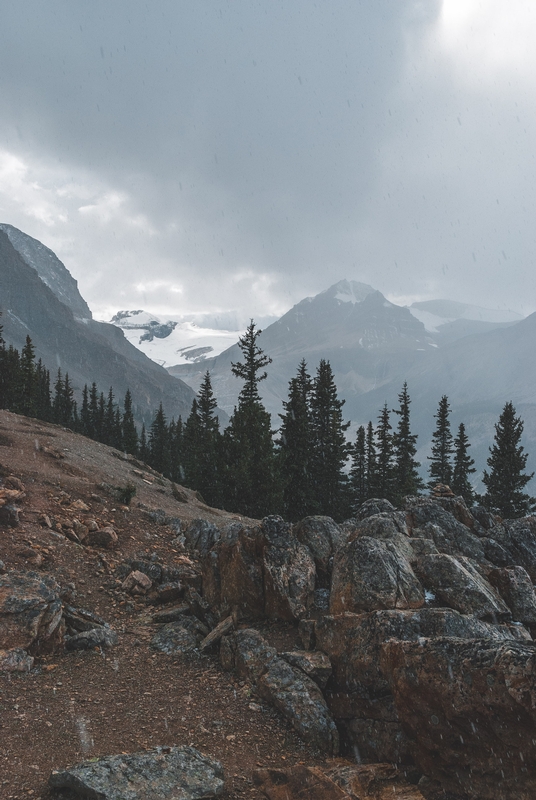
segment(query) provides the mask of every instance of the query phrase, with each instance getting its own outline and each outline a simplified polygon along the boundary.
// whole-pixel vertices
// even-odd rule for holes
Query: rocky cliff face
[[[31,336],[36,352],[36,359],[41,358],[53,376],[58,368],[68,373],[75,389],[79,390],[95,381],[104,393],[112,385],[117,399],[121,401],[128,387],[132,391],[138,419],[153,412],[162,400],[168,416],[188,415],[194,394],[191,388],[174,378],[129,343],[121,331],[114,326],[93,321],[85,303],[78,301],[76,285],[70,287],[74,294],[69,295],[62,278],[61,288],[55,280],[59,273],[50,271],[47,280],[55,286],[55,291],[41,278],[37,271],[13,245],[8,234],[0,229],[0,307],[5,341],[19,349],[23,346],[27,335]],[[58,294],[66,300],[74,300],[74,310],[59,298]],[[86,315],[83,320],[75,318],[78,312]]]
[[[63,304],[70,308],[76,318],[86,320],[92,319],[92,315],[88,305],[79,292],[77,282],[58,258],[53,251],[37,240],[8,224],[0,223],[0,231],[6,233],[15,250],[20,254],[26,264],[35,269],[41,279]]]

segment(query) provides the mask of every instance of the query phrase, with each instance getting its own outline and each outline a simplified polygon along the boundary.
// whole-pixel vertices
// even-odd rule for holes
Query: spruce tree
[[[170,467],[170,477],[173,482],[184,483],[185,479],[185,472],[183,464],[183,429],[181,416],[176,423],[173,417],[169,426]]]
[[[524,427],[522,420],[517,416],[512,402],[506,402],[495,428],[494,445],[489,448],[490,454],[487,460],[490,471],[484,471],[483,480],[487,490],[483,503],[491,510],[497,512],[504,518],[515,518],[527,514],[533,505],[534,499],[522,491],[535,473],[528,475],[524,473],[528,456],[520,442]]]
[[[183,433],[183,461],[185,476],[184,483],[187,487],[200,490],[199,483],[199,465],[201,457],[202,444],[201,427],[197,398],[193,398],[192,404],[190,413],[185,423]]]
[[[38,382],[35,364],[35,349],[29,335],[28,335],[21,353],[20,364],[20,394],[17,409],[18,413],[28,416],[36,416],[38,396]]]
[[[239,340],[238,344],[243,356],[243,361],[231,364],[233,375],[243,379],[244,383],[239,395],[238,404],[223,435],[222,444],[223,486],[223,503],[225,508],[253,517],[260,517],[278,512],[281,504],[280,491],[272,436],[270,416],[262,404],[257,385],[268,376],[262,370],[272,361],[258,345],[257,340],[261,332],[252,320],[245,333]]]
[[[283,402],[284,413],[279,415],[282,421],[278,443],[280,451],[278,455],[283,485],[283,506],[285,518],[293,522],[299,521],[310,513],[314,505],[310,465],[312,444],[311,406],[312,380],[307,371],[306,361],[302,360],[298,368],[297,374],[289,383],[288,399]]]
[[[375,443],[374,428],[370,420],[367,426],[365,447],[366,457],[366,499],[377,497],[378,476],[377,461],[377,455]]]
[[[39,419],[47,421],[51,420],[51,407],[50,384],[50,373],[43,365],[40,358],[36,366],[37,392],[36,415]]]
[[[136,455],[138,451],[138,436],[136,427],[134,421],[132,406],[132,396],[129,388],[127,389],[124,400],[123,406],[124,410],[121,423],[122,443],[123,448],[128,454]]]
[[[417,450],[417,435],[411,434],[410,421],[410,399],[406,382],[404,382],[401,392],[398,396],[399,408],[393,411],[399,418],[396,430],[393,435],[394,469],[394,489],[393,493],[395,505],[399,505],[406,495],[416,495],[423,486],[423,482],[419,474],[420,463],[415,458]]]
[[[350,449],[345,437],[345,432],[349,426],[349,422],[343,423],[342,410],[345,400],[339,400],[330,363],[322,358],[319,364],[313,384],[313,390],[311,400],[311,417],[313,437],[311,459],[311,473],[316,513],[333,517],[338,520],[344,519],[350,512],[350,501],[347,476],[344,470]]]
[[[52,403],[52,411],[53,421],[58,424],[63,424],[65,414],[64,399],[64,385],[61,370],[59,367],[54,386],[54,397]]]
[[[114,418],[112,432],[112,446],[119,450],[123,450],[122,427],[122,417],[121,412],[118,405],[116,403],[114,413]]]
[[[469,480],[469,475],[476,472],[474,465],[474,460],[468,455],[468,448],[471,446],[467,437],[464,424],[460,423],[457,436],[454,440],[454,460],[452,482],[451,487],[455,494],[463,497],[467,505],[472,505],[475,495]]]
[[[80,432],[84,435],[90,437],[91,435],[91,428],[89,404],[89,392],[87,384],[85,384],[82,393],[82,403],[80,411]]]
[[[106,434],[105,429],[105,422],[106,404],[103,392],[100,392],[98,399],[98,403],[96,419],[96,423],[95,438],[99,441],[105,443]]]
[[[452,482],[452,454],[454,450],[449,418],[450,408],[447,396],[443,396],[439,403],[438,410],[434,417],[436,420],[436,427],[432,435],[432,455],[428,457],[430,462],[429,469],[430,480],[428,485],[431,489],[439,483],[445,484],[450,486]]]
[[[219,421],[216,414],[217,404],[213,391],[209,372],[207,370],[197,396],[197,402],[200,430],[200,451],[197,463],[197,487],[206,502],[213,506],[217,506],[221,503],[220,452],[220,440]]]
[[[259,372],[266,366],[273,362],[271,357],[267,356],[258,345],[257,340],[262,331],[257,329],[252,319],[245,333],[239,340],[238,345],[245,361],[231,364],[233,376],[243,379],[244,383],[239,396],[239,405],[260,402],[258,384],[267,378],[267,372]]]
[[[99,400],[97,384],[93,381],[89,393],[89,405],[88,428],[88,436],[93,439],[98,440],[100,437],[100,432],[99,427],[100,423],[99,416]]]
[[[390,423],[389,411],[386,402],[378,417],[378,424],[375,434],[377,446],[377,469],[376,488],[379,497],[393,502],[394,497],[394,479],[393,444],[392,427]]]
[[[360,426],[357,431],[355,443],[351,452],[352,458],[352,462],[349,476],[351,492],[351,508],[354,513],[367,498],[367,463],[366,434],[364,426]]]
[[[145,425],[143,422],[140,437],[138,452],[138,455],[141,461],[147,464],[149,460],[149,452]]]
[[[113,388],[110,386],[104,412],[102,436],[102,443],[112,446],[116,446],[113,442],[115,423],[115,405],[114,401]]]
[[[157,471],[165,475],[169,475],[170,462],[169,433],[166,419],[161,402],[151,425],[148,440],[148,463]]]

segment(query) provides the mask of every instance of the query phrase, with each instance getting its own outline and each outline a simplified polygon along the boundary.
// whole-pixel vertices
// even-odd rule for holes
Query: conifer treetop
[[[272,362],[271,357],[267,356],[257,344],[257,339],[263,331],[256,329],[256,325],[252,319],[244,335],[237,341],[244,358],[244,362],[231,363],[232,374],[244,380],[244,385],[240,393],[239,403],[259,401],[258,384],[267,377],[266,371],[259,373],[263,368]]]

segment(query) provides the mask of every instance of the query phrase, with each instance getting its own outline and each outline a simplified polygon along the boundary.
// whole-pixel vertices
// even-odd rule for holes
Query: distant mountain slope
[[[435,422],[433,418],[441,395],[447,395],[451,406],[453,432],[461,420],[466,424],[472,447],[471,454],[476,460],[479,471],[485,468],[489,445],[493,443],[494,425],[505,402],[511,400],[525,423],[524,447],[531,456],[528,466],[529,472],[536,468],[536,313],[515,324],[463,338],[437,349],[434,353],[425,355],[420,364],[415,364],[405,374],[412,402],[412,424],[420,439],[420,457],[425,460]],[[348,397],[345,411],[348,417],[363,425],[370,419],[376,421],[378,411],[385,401],[394,408],[401,383],[395,379],[376,390],[359,397]],[[534,485],[529,491],[536,492]]]
[[[367,285],[351,281],[341,281],[315,297],[304,299],[277,321],[265,329],[259,339],[259,344],[274,361],[268,369],[268,378],[261,386],[261,393],[267,409],[275,416],[281,411],[281,401],[286,398],[289,380],[295,375],[299,363],[304,357],[313,374],[321,358],[330,360],[340,392],[343,396],[361,394],[402,375],[429,350],[434,349],[434,344],[421,323],[405,308],[392,304],[379,292]],[[181,378],[197,389],[205,371],[209,369],[220,406],[230,413],[235,404],[241,383],[231,375],[231,363],[240,360],[241,354],[237,344],[215,358],[206,360],[201,364],[177,365],[168,369],[171,374]]]
[[[0,230],[6,233],[11,243],[27,264],[35,269],[43,282],[47,285],[60,301],[70,308],[76,318],[83,319],[92,319],[91,311],[79,292],[77,282],[58,258],[54,252],[40,242],[11,225],[0,222]]]
[[[512,325],[524,318],[515,312],[501,309],[489,309],[469,304],[447,300],[430,300],[413,303],[409,308],[410,312],[423,323],[427,331],[434,334],[434,338],[437,344],[441,346],[469,335],[481,333]]]
[[[14,247],[9,236],[4,230],[0,230],[0,307],[5,340],[19,349],[23,346],[27,335],[31,335],[36,351],[36,357],[41,358],[53,376],[58,367],[68,373],[75,388],[81,390],[84,384],[96,381],[100,390],[107,392],[112,385],[118,401],[122,401],[127,388],[131,389],[135,401],[138,418],[148,417],[162,400],[167,414],[187,416],[194,394],[189,386],[174,378],[129,343],[117,327],[91,320],[90,315],[82,321],[76,319],[73,312],[58,296],[67,297],[62,287],[65,276],[55,271],[61,279],[54,292],[43,280],[34,267],[28,264],[21,252]],[[79,311],[83,306],[75,301],[75,308]]]

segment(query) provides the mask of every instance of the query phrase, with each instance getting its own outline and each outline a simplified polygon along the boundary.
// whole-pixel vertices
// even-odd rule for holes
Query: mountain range
[[[528,465],[536,464],[536,313],[524,319],[513,312],[492,310],[448,300],[422,301],[407,307],[391,302],[372,286],[343,279],[316,296],[304,299],[263,330],[258,343],[273,360],[260,390],[276,428],[281,406],[300,361],[304,358],[313,376],[320,359],[330,360],[340,397],[345,400],[344,415],[355,427],[375,420],[384,403],[395,409],[402,382],[407,381],[412,404],[412,428],[419,436],[419,456],[425,470],[438,402],[443,394],[449,398],[453,431],[462,420],[466,425],[479,472],[484,468],[496,421],[505,402],[511,400],[525,423],[524,446],[533,456]],[[54,374],[56,367],[68,372],[77,390],[95,380],[105,393],[111,384],[119,401],[129,387],[136,401],[138,420],[148,420],[161,400],[168,416],[188,416],[193,398],[206,371],[210,372],[223,423],[236,403],[241,384],[231,373],[231,364],[242,358],[237,342],[245,323],[234,314],[185,316],[163,319],[142,310],[118,312],[110,324],[95,321],[72,276],[50,249],[15,228],[0,224],[0,306],[6,341],[20,349],[30,333],[37,354]]]
[[[134,410],[138,420],[149,421],[161,401],[169,417],[189,414],[194,392],[189,386],[152,361],[129,342],[116,326],[93,320],[90,310],[78,291],[77,283],[54,253],[38,241],[9,225],[1,224],[0,229],[0,308],[4,339],[19,350],[24,346],[27,334],[31,336],[36,353],[51,372],[53,382],[57,368],[68,374],[78,396],[84,385],[95,381],[102,392],[113,386],[116,399],[121,403],[127,388],[131,389],[135,405]]]

